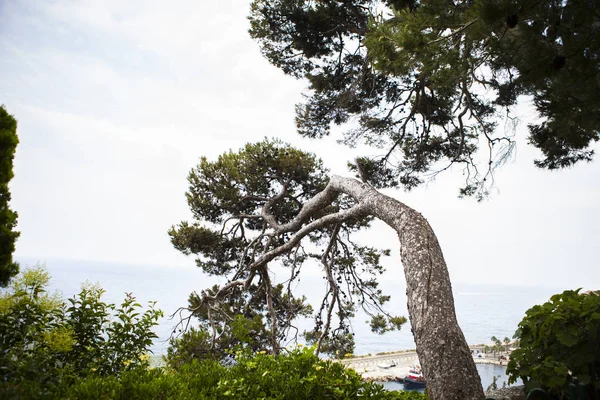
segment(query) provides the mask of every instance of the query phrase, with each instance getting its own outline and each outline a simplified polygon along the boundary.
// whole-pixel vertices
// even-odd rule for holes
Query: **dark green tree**
[[[371,316],[371,329],[379,333],[400,328],[407,318],[388,315],[380,306],[390,299],[378,289],[377,277],[384,271],[380,261],[389,251],[359,245],[354,238],[357,231],[368,228],[374,217],[382,220],[396,231],[401,245],[401,258],[407,285],[408,309],[417,349],[428,383],[428,392],[431,399],[480,399],[483,393],[471,354],[457,322],[448,271],[436,236],[423,216],[402,203],[379,192],[366,182],[328,174],[317,157],[276,141],[264,141],[221,155],[215,162],[204,158],[188,177],[190,185],[187,197],[195,222],[180,222],[169,231],[173,245],[185,254],[197,255],[197,265],[207,273],[225,278],[224,283],[193,296],[180,322],[183,326],[198,316],[204,329],[211,332],[216,346],[222,334],[229,335],[227,325],[242,317],[263,316],[270,340],[267,348],[275,354],[291,328],[294,318],[305,311],[304,299],[293,297],[294,283],[309,260],[323,268],[325,295],[315,315],[315,327],[304,336],[316,344],[318,349],[343,356],[354,345],[349,320],[360,306]],[[288,270],[283,279],[281,271],[273,276],[274,265]]]
[[[17,122],[13,116],[9,114],[3,105],[0,105],[0,287],[6,287],[10,279],[19,272],[19,267],[18,263],[14,262],[12,256],[15,249],[15,242],[19,235],[14,229],[17,223],[17,213],[9,208],[11,196],[9,188],[9,183],[13,176],[13,160],[18,140],[16,132],[17,126]]]
[[[600,127],[600,8],[595,0],[544,0],[540,1],[488,0],[451,1],[441,0],[253,0],[251,8],[251,36],[257,39],[266,58],[287,74],[309,80],[309,91],[304,102],[296,107],[299,134],[313,139],[329,135],[331,126],[357,120],[345,130],[343,142],[350,146],[362,142],[380,149],[380,155],[362,159],[369,181],[376,186],[402,185],[409,189],[453,165],[464,167],[466,181],[459,194],[484,198],[493,184],[493,171],[511,155],[515,141],[511,130],[497,129],[500,113],[510,120],[510,107],[525,95],[532,98],[540,119],[529,126],[529,143],[541,150],[543,156],[534,163],[541,168],[556,169],[592,159],[591,144],[598,140]]]
[[[200,295],[193,293],[190,297],[188,310],[199,319],[202,328],[213,335],[212,351],[221,354],[237,345],[250,344],[251,349],[278,352],[282,342],[299,333],[292,323],[299,317],[312,315],[313,310],[304,297],[295,297],[292,292],[303,265],[310,260],[318,262],[325,269],[327,292],[315,316],[315,329],[304,334],[308,341],[317,344],[318,351],[341,355],[351,352],[354,343],[348,323],[357,308],[352,299],[358,296],[358,301],[378,322],[372,330],[381,332],[398,327],[406,320],[383,314],[380,305],[389,300],[377,287],[375,276],[383,272],[380,259],[387,251],[357,245],[349,238],[358,230],[369,226],[371,218],[367,216],[324,224],[306,230],[295,239],[294,234],[305,224],[333,213],[347,213],[352,205],[351,199],[342,197],[309,215],[299,216],[304,206],[327,186],[327,171],[313,155],[295,149],[276,141],[266,141],[248,145],[237,153],[229,152],[212,162],[204,158],[188,177],[190,187],[187,197],[196,223],[183,222],[169,231],[173,245],[185,254],[198,254],[197,265],[210,275],[228,276],[228,284],[204,290]],[[234,332],[232,323],[239,318],[259,325],[250,342]],[[288,276],[282,282],[273,282],[268,266],[276,263],[290,270]],[[308,245],[300,241],[305,235],[309,241]],[[190,319],[182,318],[186,325]]]

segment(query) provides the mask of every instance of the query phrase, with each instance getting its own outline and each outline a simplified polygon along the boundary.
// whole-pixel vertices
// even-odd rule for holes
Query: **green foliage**
[[[166,360],[171,367],[176,368],[181,362],[194,358],[224,359],[229,357],[229,350],[234,349],[247,349],[254,352],[272,348],[270,329],[267,325],[271,320],[266,316],[265,289],[252,284],[245,293],[242,289],[232,291],[230,295],[221,300],[217,309],[221,312],[216,312],[210,307],[203,304],[201,299],[196,293],[192,293],[189,298],[189,308],[195,310],[192,315],[199,321],[199,327],[190,329],[181,335],[170,340],[171,347],[168,352]],[[294,298],[285,293],[283,285],[279,284],[272,289],[275,306],[280,317],[277,322],[277,326],[280,330],[285,331],[287,322],[299,316],[310,316],[312,309],[305,301],[305,297]],[[205,291],[210,294],[216,293],[218,289],[216,286]],[[182,332],[174,329],[174,335]]]
[[[222,223],[241,218],[243,222],[232,235],[223,235],[219,230],[208,224],[182,222],[168,231],[175,248],[187,255],[192,254],[198,255],[196,262],[207,274],[224,275],[236,269],[239,259],[250,255],[244,254],[244,245],[248,243],[244,230],[255,230],[261,227],[257,220],[265,200],[277,194],[282,184],[286,185],[287,195],[273,205],[280,222],[289,222],[300,209],[301,201],[319,192],[326,183],[326,170],[314,155],[300,151],[278,141],[265,140],[255,144],[248,144],[238,152],[231,152],[221,155],[213,163],[203,156],[200,163],[188,176],[189,190],[186,196],[195,220],[215,224]],[[278,241],[285,240],[282,236]]]
[[[153,341],[157,336],[151,329],[158,324],[158,319],[163,316],[162,311],[154,308],[156,302],[150,302],[148,310],[143,313],[139,312],[142,307],[131,293],[127,293],[120,307],[116,309],[111,322],[104,327],[107,337],[103,358],[105,362],[100,365],[104,374],[117,374],[125,370],[149,366],[149,357],[147,353]]]
[[[270,346],[267,328],[264,324],[263,318],[259,315],[255,315],[251,319],[239,314],[230,321],[219,325],[219,332],[215,338],[208,329],[202,325],[197,328],[193,327],[188,329],[179,336],[171,338],[165,361],[170,368],[177,369],[182,365],[194,359],[206,359],[221,360],[230,359],[230,351],[235,350],[244,350],[254,352],[265,350]]]
[[[376,333],[383,334],[383,333],[397,329],[401,329],[399,328],[408,321],[405,317],[393,317],[388,319],[383,315],[379,314],[374,316],[373,316],[369,324],[370,324],[371,330]]]
[[[19,273],[19,265],[12,260],[12,255],[15,249],[15,243],[20,233],[13,230],[17,223],[17,213],[9,208],[9,204],[11,197],[9,189],[9,183],[13,176],[13,160],[16,147],[19,141],[16,133],[17,127],[17,122],[13,116],[9,114],[3,105],[0,105],[0,287],[6,287],[10,279]]]
[[[102,359],[102,355],[106,341],[105,335],[103,333],[103,328],[109,321],[111,308],[99,299],[105,291],[97,286],[83,284],[79,295],[68,300],[71,305],[67,310],[69,315],[68,322],[73,329],[74,343],[73,349],[70,355],[71,360],[76,370],[86,373],[99,368],[98,362]]]
[[[354,333],[345,332],[344,330],[337,330],[324,336],[321,342],[320,351],[323,354],[327,354],[334,358],[339,359],[347,358],[353,354],[355,347]],[[310,345],[315,345],[318,343],[319,339],[323,333],[322,330],[313,329],[309,331],[305,331],[304,335],[306,342]]]
[[[0,379],[6,386],[8,381],[13,389],[19,388],[25,393],[36,391],[42,396],[59,384],[64,368],[65,354],[72,350],[73,344],[72,333],[65,321],[65,304],[57,295],[46,293],[46,287],[50,278],[49,274],[41,268],[25,270],[11,282],[10,287],[2,292],[0,296],[0,373]],[[7,386],[0,391],[9,390]]]
[[[181,336],[177,337],[172,337],[169,342],[169,346],[164,360],[170,369],[177,370],[183,365],[189,363],[195,359],[218,359],[222,357],[221,350],[214,347],[212,336],[207,330],[200,328],[199,329],[192,327],[183,332]]]
[[[180,354],[171,354],[173,365],[189,358],[185,353],[221,358],[226,357],[226,349],[242,346],[254,351],[266,349],[275,353],[293,328],[291,323],[296,318],[309,316],[314,312],[304,296],[294,297],[291,285],[298,279],[302,266],[311,261],[323,265],[327,281],[327,291],[315,316],[315,329],[304,334],[311,343],[321,343],[321,349],[330,354],[345,354],[351,352],[354,345],[348,321],[361,306],[373,317],[371,310],[377,309],[390,299],[378,287],[377,277],[384,271],[380,257],[389,255],[390,251],[359,245],[351,238],[351,234],[369,226],[372,216],[348,218],[336,226],[332,223],[319,224],[323,217],[349,210],[356,204],[350,197],[340,194],[322,200],[328,181],[328,172],[313,154],[301,151],[279,141],[266,139],[261,142],[247,145],[236,152],[230,151],[211,161],[204,157],[188,176],[190,186],[186,196],[194,218],[193,224],[185,221],[170,229],[169,234],[174,247],[187,255],[195,254],[197,265],[207,273],[227,278],[227,283],[190,294],[187,309],[190,313],[188,319],[183,319],[176,330],[185,327],[191,317],[199,319],[201,331],[210,332],[211,338],[208,342],[205,333],[195,332],[173,346]],[[392,317],[382,312],[377,327],[381,332],[398,328],[406,319]],[[272,281],[269,269],[275,262],[289,271],[288,280]],[[339,323],[335,327],[329,324],[333,316]]]
[[[593,393],[600,395],[600,332],[600,297],[597,293],[581,294],[577,291],[568,291],[552,296],[549,302],[535,306],[528,310],[525,317],[520,323],[515,337],[520,339],[520,347],[512,352],[507,371],[509,375],[509,383],[513,383],[519,377],[524,381],[528,389],[539,387],[549,390],[559,397],[567,394],[569,384],[576,380],[586,385],[587,393],[593,398]]]
[[[265,140],[255,144],[248,144],[238,152],[230,152],[219,156],[216,162],[212,162],[203,156],[199,165],[188,176],[190,187],[187,196],[190,207],[196,217],[218,224],[231,215],[255,214],[259,198],[269,198],[277,194],[277,187],[273,182],[287,182],[290,196],[309,196],[316,193],[325,186],[327,173],[321,162],[313,155],[296,149],[279,141]],[[298,211],[298,204],[289,198],[279,203],[277,211],[282,221],[290,221]]]
[[[296,349],[285,355],[276,356],[238,352],[235,365],[226,367],[213,360],[195,361],[183,364],[177,372],[165,372],[161,370],[139,370],[129,371],[118,377],[99,378],[95,377],[88,377],[69,388],[64,397],[74,400],[79,399],[216,399],[311,399],[347,399],[366,398],[386,400],[418,400],[427,398],[422,394],[411,392],[401,392],[385,391],[380,385],[363,382],[358,374],[338,363],[319,359],[311,349]]]
[[[310,92],[305,101],[296,107],[299,134],[313,139],[329,135],[332,125],[342,125],[351,120],[359,123],[344,133],[343,143],[353,146],[361,142],[383,150],[380,156],[361,159],[366,178],[376,187],[400,185],[410,189],[422,183],[427,176],[456,164],[465,168],[466,181],[460,195],[486,196],[492,181],[489,175],[511,155],[514,145],[512,134],[496,130],[499,113],[510,119],[510,109],[522,96],[531,95],[541,120],[529,126],[529,143],[541,150],[543,158],[534,162],[537,166],[550,169],[566,167],[592,158],[591,145],[600,138],[600,98],[598,94],[600,49],[600,37],[597,33],[600,18],[595,0],[573,1],[546,0],[527,3],[511,0],[479,0],[449,3],[443,0],[345,0],[323,1],[297,0],[253,0],[250,14],[251,36],[259,41],[264,57],[287,74],[308,79]],[[478,160],[477,151],[482,143],[485,148],[485,160]]]
[[[148,349],[156,335],[151,330],[163,313],[152,306],[141,314],[134,297],[129,293],[114,315],[115,306],[101,301],[102,289],[97,286],[84,285],[80,294],[69,300],[71,307],[59,295],[46,292],[50,276],[42,266],[24,271],[13,280],[8,289],[2,290],[0,297],[0,398],[41,398],[50,396],[63,386],[82,376],[116,375],[127,370],[149,367]]]
[[[201,385],[214,383],[194,376],[188,378],[197,378],[187,382],[182,379],[177,379],[171,375],[167,375],[162,369],[134,369],[123,373],[119,376],[101,376],[91,375],[79,380],[72,385],[64,388],[62,392],[55,399],[107,400],[111,399],[144,400],[184,399],[189,400],[207,398],[202,396],[204,391],[200,390],[192,392],[199,397],[191,397],[189,386],[199,383]]]

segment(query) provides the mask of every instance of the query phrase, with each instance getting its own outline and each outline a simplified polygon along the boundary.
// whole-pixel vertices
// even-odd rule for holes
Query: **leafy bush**
[[[381,385],[363,382],[358,374],[339,363],[320,359],[314,355],[313,349],[296,349],[284,355],[276,356],[261,354],[252,355],[242,352],[236,355],[236,363],[231,366],[224,366],[214,360],[196,360],[183,364],[177,371],[166,372],[162,370],[136,370],[126,372],[119,377],[109,377],[105,378],[89,377],[72,386],[63,396],[72,400],[81,399],[221,399],[352,399],[365,398],[387,400],[419,400],[426,399],[425,395],[415,392],[405,392],[385,391]]]
[[[514,383],[519,376],[525,383],[527,389],[541,387],[551,392],[555,397],[562,398],[569,390],[569,385],[576,380],[585,385],[589,398],[598,398],[600,390],[600,297],[597,293],[581,294],[579,290],[564,292],[551,297],[550,301],[542,305],[537,305],[528,310],[525,317],[520,323],[515,337],[520,338],[520,347],[512,352],[507,371],[509,375],[509,383]]]
[[[67,398],[73,400],[77,399],[94,400],[125,399],[130,400],[171,399],[192,399],[189,394],[188,384],[174,375],[167,374],[161,369],[133,369],[125,372],[118,376],[99,376],[91,375],[66,388],[62,393],[56,395],[57,399]],[[195,399],[205,398],[200,396]]]
[[[51,396],[61,386],[68,385],[77,378],[89,375],[115,375],[127,370],[149,366],[148,348],[156,336],[151,330],[163,313],[152,306],[142,314],[138,310],[142,306],[128,293],[120,308],[100,301],[104,291],[98,286],[84,285],[79,295],[69,300],[70,308],[60,296],[46,292],[51,275],[43,268],[39,267],[26,270],[12,281],[10,288],[0,291],[0,398],[42,398]]]
[[[87,285],[83,285],[81,291],[77,297],[68,300],[71,305],[68,309],[69,319],[69,324],[73,329],[73,335],[74,343],[73,350],[69,354],[71,362],[77,370],[86,374],[101,368],[99,364],[101,360],[105,348],[106,340],[103,327],[109,323],[111,307],[100,300],[104,290],[96,286]]]
[[[0,396],[8,391],[26,397],[31,397],[27,394],[36,393],[40,397],[47,395],[51,389],[59,384],[64,373],[66,353],[73,349],[72,331],[66,323],[64,302],[56,295],[48,294],[45,289],[50,279],[49,274],[42,269],[31,269],[14,278],[9,288],[0,293],[0,381],[4,384],[0,389]]]
[[[188,329],[179,337],[172,337],[169,342],[168,353],[163,358],[169,368],[176,369],[194,359],[203,359],[224,360],[229,359],[232,350],[246,350],[252,352],[268,349],[270,337],[264,323],[262,316],[256,314],[251,318],[239,314],[234,316],[225,328],[216,327],[218,334],[215,338],[205,326],[201,325],[197,328],[193,327]]]
[[[381,385],[363,382],[358,374],[338,363],[318,358],[310,348],[298,348],[279,356],[267,355],[264,350],[253,354],[249,346],[238,346],[238,351],[229,353],[233,362],[226,366],[215,359],[193,359],[194,351],[186,348],[199,343],[204,349],[208,339],[198,332],[185,336],[179,344],[186,352],[171,354],[187,356],[173,359],[177,362],[177,369],[150,369],[145,352],[155,336],[151,331],[161,313],[152,306],[142,314],[134,297],[128,294],[120,307],[101,301],[103,290],[97,286],[85,285],[80,294],[69,300],[70,306],[58,296],[46,292],[50,276],[43,268],[27,270],[13,281],[9,289],[0,293],[0,399],[161,399],[193,400],[198,399],[346,399],[365,398],[387,400],[423,400],[425,395],[413,392],[387,392]],[[234,331],[239,340],[251,327]]]
[[[212,351],[212,335],[206,330],[202,328],[196,328],[192,327],[185,332],[179,337],[171,338],[169,342],[170,346],[167,350],[167,355],[162,357],[169,368],[176,370],[195,359],[218,359],[219,357],[216,353]]]

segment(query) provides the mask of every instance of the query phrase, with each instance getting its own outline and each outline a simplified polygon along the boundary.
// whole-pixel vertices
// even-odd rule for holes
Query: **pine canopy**
[[[373,185],[415,187],[431,176],[456,164],[464,166],[466,179],[460,194],[485,197],[493,181],[493,171],[509,157],[514,147],[514,132],[500,129],[499,120],[512,118],[509,108],[525,95],[531,97],[540,118],[529,126],[529,143],[541,150],[543,156],[534,163],[541,168],[556,169],[592,159],[591,145],[600,137],[600,7],[596,0],[479,0],[461,1],[433,0],[254,0],[251,9],[251,36],[257,39],[266,58],[289,75],[308,79],[310,91],[302,104],[297,105],[297,126],[300,134],[314,139],[329,135],[332,126],[358,121],[345,130],[343,142],[349,146],[364,143],[381,149],[381,156],[359,159]]]

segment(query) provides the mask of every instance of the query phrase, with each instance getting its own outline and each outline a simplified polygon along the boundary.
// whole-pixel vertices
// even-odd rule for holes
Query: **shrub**
[[[170,338],[168,352],[163,358],[168,367],[175,369],[194,359],[204,359],[225,360],[230,358],[230,351],[235,350],[259,351],[268,348],[270,337],[264,323],[263,319],[260,315],[256,315],[251,318],[238,314],[228,324],[225,329],[216,329],[219,334],[213,338],[213,334],[202,325],[197,328],[192,327],[184,332],[181,336]]]
[[[195,359],[217,359],[220,357],[212,351],[212,335],[206,330],[201,328],[197,329],[193,327],[184,332],[180,337],[170,339],[169,343],[170,345],[167,350],[167,355],[162,357],[168,367],[176,370]]]
[[[115,375],[127,370],[147,367],[149,363],[148,349],[156,335],[151,330],[163,312],[154,309],[153,304],[143,313],[138,312],[141,305],[128,293],[120,308],[102,302],[101,297],[104,292],[99,286],[84,285],[79,295],[69,300],[71,306],[67,308],[66,302],[59,296],[46,291],[51,276],[43,267],[36,267],[25,271],[14,279],[8,289],[0,291],[0,398],[48,398],[62,386],[68,385],[77,378],[89,375]]]
[[[585,385],[589,398],[597,398],[600,394],[600,321],[600,297],[597,293],[582,294],[578,291],[568,291],[552,296],[549,302],[535,306],[528,310],[525,317],[520,323],[515,337],[520,339],[520,347],[512,352],[507,371],[509,375],[509,383],[514,383],[519,376],[529,390],[538,386],[547,390],[560,399],[568,393],[570,384],[576,380]]]
[[[314,355],[313,349],[297,349],[283,355],[252,354],[237,352],[235,365],[225,366],[214,360],[195,360],[181,365],[177,371],[164,372],[163,370],[136,370],[126,372],[119,377],[100,378],[96,377],[89,377],[72,386],[64,396],[70,399],[196,399],[218,400],[225,399],[300,399],[352,399],[365,398],[385,400],[419,400],[426,399],[425,395],[415,392],[405,392],[385,391],[381,385],[363,382],[358,374],[339,363],[320,359]]]
[[[162,311],[154,309],[156,302],[150,302],[149,309],[142,313],[138,311],[142,307],[131,293],[127,293],[120,307],[115,310],[116,312],[111,322],[104,327],[107,339],[102,356],[103,361],[100,365],[104,374],[117,374],[124,370],[132,369],[140,367],[148,368],[150,359],[148,353],[153,340],[158,337],[151,329],[158,324],[158,319],[163,316]],[[111,309],[115,307],[111,304]]]
[[[23,397],[30,397],[35,394],[39,397],[44,397],[59,384],[66,370],[65,363],[66,354],[73,349],[72,329],[66,324],[65,313],[65,304],[59,296],[46,293],[46,287],[50,278],[49,274],[41,268],[27,270],[14,278],[7,290],[0,292],[0,381],[3,385],[0,389],[0,397],[7,397],[5,393],[19,394]]]
[[[105,400],[114,399],[141,400],[161,399],[192,399],[189,394],[188,384],[176,376],[166,373],[160,369],[144,369],[140,368],[123,372],[121,375],[101,376],[91,375],[70,386],[62,393],[56,396],[57,399]],[[201,399],[206,397],[195,397]]]

